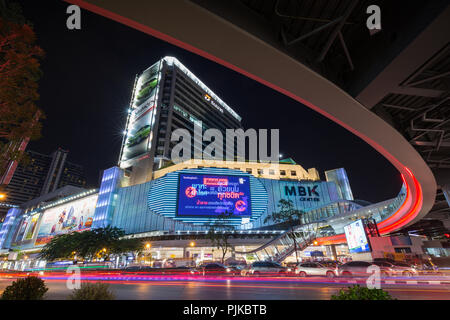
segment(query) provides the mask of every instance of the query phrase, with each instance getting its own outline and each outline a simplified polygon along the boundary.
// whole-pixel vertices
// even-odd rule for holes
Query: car
[[[375,258],[374,261],[375,264],[382,264],[384,268],[385,267],[390,269],[390,275],[393,276],[405,276],[409,277],[414,276],[419,274],[418,268],[412,264],[406,262],[402,262],[391,259],[385,258]]]
[[[150,267],[150,266],[133,265],[131,266],[125,267],[123,271],[127,273],[137,273],[150,272],[154,271],[154,268]]]
[[[299,263],[300,262],[287,262],[289,263],[285,263],[284,266],[293,270],[294,270]]]
[[[191,268],[187,266],[177,266],[179,267],[160,268],[156,269],[156,272],[163,274],[191,274],[195,273],[195,269]]]
[[[362,261],[351,261],[339,266],[338,267],[338,274],[339,276],[348,277],[359,276],[363,277],[367,277],[371,274],[368,269],[371,266],[376,265],[372,262]],[[382,269],[381,273],[385,275],[389,274],[389,270],[386,269],[386,267],[379,267]]]
[[[228,267],[232,267],[240,270],[244,269],[247,265],[246,261],[244,260],[231,260],[233,261],[225,262],[225,265]]]
[[[393,268],[393,264],[383,261],[374,261],[373,264],[381,268],[380,269],[381,276],[385,277],[394,276],[396,273],[394,269]]]
[[[327,266],[320,263],[314,262],[308,262],[304,263],[299,263],[295,269],[295,274],[299,275],[300,277],[313,276],[325,276],[329,278],[333,278],[338,275],[337,274],[337,268],[334,266]]]
[[[332,268],[336,268],[343,263],[336,261],[320,261],[319,263],[324,266],[326,266]]]
[[[288,275],[292,270],[291,268],[287,268],[280,265],[279,263],[270,261],[258,261],[253,263],[247,268],[243,269],[241,274],[245,276],[246,275],[252,275],[256,276],[267,275]]]
[[[220,263],[210,263],[201,265],[195,271],[190,273],[194,273],[202,275],[229,275],[231,276],[240,275],[240,271],[237,268],[233,267],[228,267]]]
[[[404,262],[395,262],[392,264],[392,268],[394,271],[394,275],[396,275],[410,277],[419,275],[419,272],[416,267]]]
[[[149,80],[142,85],[140,90],[137,95],[136,98],[138,101],[138,102],[151,95],[149,94],[152,93],[158,82],[157,78],[153,78]]]

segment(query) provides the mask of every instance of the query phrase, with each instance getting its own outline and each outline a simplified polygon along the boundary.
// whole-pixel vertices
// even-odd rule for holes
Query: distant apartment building
[[[86,183],[83,166],[72,163],[67,160],[69,152],[59,148],[50,155],[47,155],[32,151],[27,151],[30,160],[25,164],[18,166],[5,190],[6,194],[6,199],[0,209],[0,218],[2,218],[11,207],[19,205],[37,197],[41,196],[54,191],[59,188],[69,185],[84,188]]]

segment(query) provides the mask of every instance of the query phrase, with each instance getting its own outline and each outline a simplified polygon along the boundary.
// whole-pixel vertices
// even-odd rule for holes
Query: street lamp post
[[[194,265],[194,258],[192,252],[191,253],[191,264]],[[193,247],[191,248],[195,247],[195,242],[193,241],[190,242],[190,247]]]

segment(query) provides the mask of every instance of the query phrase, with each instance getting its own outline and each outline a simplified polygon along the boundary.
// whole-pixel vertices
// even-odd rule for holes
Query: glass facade
[[[114,167],[104,171],[99,192],[97,204],[94,215],[93,228],[98,228],[105,227],[111,224],[112,217],[113,211],[115,207],[115,201],[117,197],[117,189],[123,176],[123,172],[118,167]]]

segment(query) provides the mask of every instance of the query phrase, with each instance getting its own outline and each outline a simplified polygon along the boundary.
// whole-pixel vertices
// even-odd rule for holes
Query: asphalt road
[[[342,288],[349,286],[349,284],[338,284],[306,282],[291,282],[237,281],[230,280],[212,281],[146,281],[142,282],[132,281],[108,282],[116,295],[116,299],[129,300],[271,300],[275,299],[288,300],[328,300]],[[393,297],[402,300],[450,300],[450,285],[398,285],[383,285],[383,288],[390,292]],[[47,299],[66,300],[71,291],[66,286],[66,280],[46,280],[46,284],[49,288]],[[0,279],[0,291],[3,292],[4,288],[12,282],[12,280]]]

